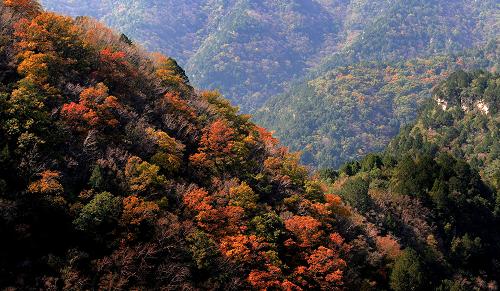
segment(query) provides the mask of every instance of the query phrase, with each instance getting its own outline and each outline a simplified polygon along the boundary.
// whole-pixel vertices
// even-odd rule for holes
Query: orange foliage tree
[[[172,110],[176,112],[182,113],[186,116],[192,119],[196,118],[196,114],[193,110],[188,104],[185,100],[181,99],[179,94],[173,91],[171,92],[167,92],[162,100],[167,103],[171,109]]]
[[[165,56],[160,54],[156,53],[152,54],[152,58],[155,63],[156,73],[157,77],[161,80],[162,85],[183,93],[186,93],[190,91],[189,81],[184,71],[177,63],[174,59]]]
[[[339,253],[331,249],[321,246],[313,251],[307,260],[308,265],[307,271],[314,281],[323,289],[327,289],[331,290],[335,288],[340,288],[342,284],[343,274],[343,270],[347,265],[345,261],[339,257]]]
[[[228,125],[227,121],[220,119],[218,119],[203,130],[203,134],[201,138],[199,152],[190,157],[190,164],[201,173],[219,170],[222,170],[232,165],[234,161],[234,156],[235,132],[233,128]]]
[[[79,131],[83,131],[88,128],[111,128],[116,127],[119,123],[115,112],[121,106],[117,98],[108,94],[108,87],[101,82],[94,87],[87,88],[81,92],[80,96],[79,103],[72,102],[68,104],[63,105],[61,112],[64,119],[75,129]]]
[[[60,193],[64,191],[63,187],[59,181],[60,177],[60,173],[55,171],[45,170],[40,175],[40,179],[34,182],[29,185],[28,191],[32,193],[49,194],[55,194]]]
[[[245,210],[242,207],[224,204],[225,199],[221,199],[220,195],[210,195],[205,189],[199,188],[195,188],[184,194],[183,199],[184,204],[191,213],[193,213],[199,227],[212,233],[223,234],[223,235],[239,233],[244,228],[242,224]]]
[[[48,131],[45,124],[51,111],[61,105],[62,98],[57,87],[60,83],[60,78],[69,71],[73,71],[77,64],[85,62],[86,50],[83,45],[79,33],[79,29],[70,18],[61,16],[51,13],[39,13],[32,19],[22,18],[15,26],[15,45],[18,63],[17,70],[21,77],[17,84],[17,89],[13,90],[9,101],[11,105],[10,112],[17,119],[9,121],[17,131],[44,131],[40,136],[47,135]],[[21,5],[19,1],[10,1]]]
[[[201,150],[208,152],[216,156],[230,155],[233,147],[234,143],[233,139],[235,135],[234,129],[228,125],[226,121],[218,119],[205,129],[202,137],[200,142]]]
[[[76,26],[71,18],[45,12],[39,14],[31,20],[21,19],[15,28],[16,44],[18,51],[18,56],[20,63],[18,67],[18,71],[36,84],[46,86],[46,82],[50,79],[55,83],[58,77],[68,71],[71,66],[86,62],[85,58],[87,51],[83,44],[80,27]]]
[[[285,221],[285,225],[286,229],[293,233],[298,241],[300,247],[309,247],[317,243],[318,241],[324,233],[321,229],[321,223],[316,219],[310,216],[293,216],[293,217]]]
[[[139,225],[144,222],[152,222],[156,215],[159,210],[159,206],[155,202],[145,201],[143,199],[136,196],[130,196],[123,199],[123,203],[122,222],[129,225]]]
[[[184,204],[191,210],[196,212],[207,211],[213,209],[212,203],[214,202],[213,198],[209,194],[207,191],[201,188],[196,188],[187,192],[183,197]]]
[[[255,263],[263,259],[262,252],[267,245],[261,241],[257,236],[253,235],[237,235],[235,236],[227,236],[222,239],[220,245],[221,252],[232,261],[239,263],[250,264]]]
[[[267,290],[271,288],[276,289],[281,289],[282,285],[281,278],[283,275],[280,268],[269,264],[266,264],[266,271],[256,270],[252,270],[249,275],[247,279],[250,284],[251,284],[253,288],[260,290]]]

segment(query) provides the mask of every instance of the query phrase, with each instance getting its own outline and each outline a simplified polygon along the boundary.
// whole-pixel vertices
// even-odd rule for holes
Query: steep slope
[[[475,3],[468,1],[396,1],[388,4],[384,1],[335,1],[331,3],[307,1],[271,4],[266,2],[260,5],[251,1],[241,2],[229,9],[228,21],[220,24],[221,28],[216,34],[209,37],[210,46],[206,47],[202,46],[195,56],[191,59],[188,68],[195,78],[196,82],[205,86],[216,87],[234,97],[237,103],[248,109],[248,102],[254,107],[281,90],[280,85],[296,76],[301,76],[306,69],[321,61],[329,66],[334,65],[337,58],[343,64],[366,60],[393,60],[442,53],[456,52],[475,44],[483,42],[498,33],[497,7],[494,1]],[[279,89],[267,88],[268,83]],[[250,72],[248,68],[256,68],[255,72]],[[243,82],[231,83],[240,78]],[[262,51],[262,42],[266,49]],[[245,84],[245,88],[240,88],[241,84]],[[258,91],[259,95],[251,94]],[[273,64],[279,67],[273,69]]]
[[[99,23],[83,16],[76,19],[42,11],[35,1],[8,0],[0,2],[0,234],[0,289],[39,289],[89,290],[104,289],[177,290],[211,289],[231,290],[252,289],[359,289],[371,286],[386,288],[391,257],[377,251],[377,244],[355,221],[338,196],[326,192],[322,184],[309,177],[308,170],[298,163],[298,156],[281,147],[270,133],[250,122],[216,92],[193,90],[183,71],[174,60],[162,55],[147,53]]]
[[[364,62],[325,71],[317,76],[292,85],[287,93],[274,97],[263,106],[255,116],[255,120],[266,127],[276,131],[276,136],[292,149],[302,151],[304,163],[320,167],[337,167],[346,161],[358,158],[370,152],[382,150],[404,125],[410,123],[415,119],[419,106],[431,96],[432,88],[456,69],[477,68],[489,68],[496,69],[498,62],[498,49],[497,42],[492,42],[485,48],[453,56],[439,56],[399,62]]]
[[[500,221],[499,162],[499,121],[498,117],[499,75],[479,71],[471,73],[460,71],[452,75],[434,90],[434,100],[428,102],[414,125],[402,131],[385,152],[379,155],[371,154],[362,160],[345,164],[338,179],[333,171],[324,171],[323,178],[336,180],[332,188],[355,209],[367,228],[386,239],[380,241],[381,248],[397,256],[390,278],[390,286],[395,290],[406,290],[410,287],[416,290],[475,290],[496,288],[500,276],[497,265],[500,254],[500,233],[497,226]]]
[[[493,68],[498,63],[499,7],[496,1],[445,1],[441,0],[389,1],[231,1],[175,1],[176,5],[167,1],[138,1],[122,4],[106,2],[92,4],[93,9],[65,0],[45,0],[51,9],[69,11],[75,15],[88,13],[102,19],[150,48],[160,49],[184,63],[193,83],[205,88],[217,88],[244,111],[256,112],[255,121],[274,131],[284,144],[303,153],[302,161],[316,167],[337,167],[344,162],[372,151],[381,151],[401,127],[415,118],[418,106],[430,95],[430,89],[451,72],[459,68]],[[477,46],[480,53],[464,53],[463,50]]]
[[[334,42],[340,32],[340,21],[315,1],[235,1],[233,5],[226,8],[227,13],[219,25],[218,30],[208,36],[205,41],[188,63],[187,69],[197,84],[211,88],[218,88],[246,110],[255,109],[271,96],[281,91],[282,84],[302,74],[311,58],[319,53],[328,41]]]
[[[0,289],[39,289],[90,290],[104,289],[177,290],[211,289],[230,290],[275,288],[292,289],[340,289],[346,285],[359,286],[363,279],[352,276],[349,265],[350,247],[340,234],[344,227],[336,222],[347,214],[338,196],[325,193],[319,183],[309,178],[307,169],[299,165],[297,156],[289,153],[267,132],[250,122],[217,93],[209,91],[196,92],[174,60],[161,55],[150,55],[100,24],[87,18],[75,19],[41,11],[35,1],[8,0],[0,2],[0,253]]]
[[[467,163],[446,155],[410,150],[411,158],[400,158],[397,149],[382,159],[372,155],[360,163],[345,165],[344,174],[333,187],[353,208],[345,206],[339,196],[327,192],[323,184],[308,176],[308,170],[268,132],[249,121],[216,92],[194,90],[183,70],[173,59],[157,54],[149,54],[97,22],[84,17],[75,19],[41,11],[36,2],[27,0],[0,1],[0,243],[0,289],[39,289],[89,290],[100,289],[179,290],[313,289],[334,290],[407,290],[416,286],[426,289],[439,286],[443,289],[495,288],[498,275],[498,209],[499,198]],[[457,105],[467,105],[472,115],[497,116],[498,76],[484,73],[460,73],[436,89],[436,99],[446,103],[457,125],[462,115],[455,115]],[[485,143],[485,149],[464,152],[464,157],[486,152],[485,167],[495,162],[495,143]],[[489,136],[497,139],[495,128],[484,125],[473,141]],[[453,137],[455,147],[467,148]],[[327,171],[328,176],[335,179],[335,171]]]
[[[271,96],[282,91],[285,84],[313,68],[335,67],[365,60],[403,60],[414,57],[457,52],[498,36],[498,6],[495,1],[472,2],[468,1],[446,1],[426,0],[420,1],[341,1],[326,2],[312,1],[277,2],[237,1],[233,7],[229,7],[227,16],[219,25],[219,30],[207,38],[208,44],[203,45],[190,60],[187,68],[197,84],[213,88],[219,88],[245,109],[256,109]]]
[[[325,67],[331,68],[364,60],[393,60],[461,51],[498,35],[499,6],[494,0],[472,1],[416,0],[412,1],[392,0],[348,1],[344,0],[326,1],[311,0],[303,1],[260,1],[246,0],[230,1],[210,0],[156,1],[146,0],[125,2],[121,1],[88,1],[86,6],[70,0],[45,0],[41,2],[50,9],[74,15],[90,15],[98,18],[142,43],[150,49],[160,50],[185,64],[189,75],[195,84],[205,88],[219,89],[245,111],[253,111],[269,98],[279,92],[292,80],[320,64],[320,71]]]
[[[389,146],[390,151],[397,154],[412,152],[432,153],[445,152],[464,160],[481,173],[482,177],[494,187],[500,190],[500,147],[499,143],[500,123],[499,115],[500,81],[499,76],[480,71],[472,73],[458,71],[450,76],[446,81],[442,83],[433,90],[434,99],[423,108],[416,123],[411,127],[407,128],[393,140]]]

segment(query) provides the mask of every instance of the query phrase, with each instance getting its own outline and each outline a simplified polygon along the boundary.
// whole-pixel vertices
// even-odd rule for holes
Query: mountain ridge
[[[431,94],[417,94],[413,97],[399,93],[409,91],[406,86],[430,86],[423,84],[417,85],[412,81],[393,83],[388,91],[345,89],[362,95],[383,110],[376,117],[365,116],[353,122],[360,130],[353,132],[350,124],[328,120],[344,115],[340,108],[325,100],[337,93],[311,89],[301,90],[311,85],[343,83],[347,87],[348,81],[336,81],[332,72],[355,66],[359,77],[367,83],[380,84],[381,76],[373,71],[377,63],[400,67],[407,61],[419,63],[423,71],[437,70],[429,77],[435,86],[445,65],[438,59],[449,58],[459,62],[460,55],[465,59],[463,69],[497,69],[493,63],[498,61],[499,8],[495,1],[443,1],[439,0],[391,1],[260,1],[184,1],[171,10],[171,2],[142,1],[134,2],[139,8],[124,9],[131,3],[120,4],[110,1],[103,4],[109,11],[113,5],[120,7],[116,13],[108,12],[102,19],[136,38],[147,46],[156,43],[155,50],[163,46],[186,70],[193,84],[205,88],[217,89],[244,112],[256,113],[255,120],[276,133],[286,145],[305,154],[302,161],[314,167],[333,167],[374,150],[381,150],[399,130],[400,126],[415,118],[418,105]],[[358,103],[358,97],[339,94],[354,111],[366,111],[366,104]],[[49,8],[64,10],[61,5],[69,0],[44,0]],[[94,13],[74,5],[71,13],[78,14]],[[367,72],[360,72],[365,63],[369,63]],[[481,51],[473,56],[469,51],[474,50]],[[459,67],[449,67],[448,74]],[[158,22],[159,14],[166,21]],[[119,22],[123,19],[129,19],[129,23]],[[407,76],[412,68],[405,68]],[[375,124],[384,119],[386,124]],[[380,99],[387,100],[386,104],[381,104]]]
[[[286,83],[322,63],[330,63],[336,66],[337,60],[329,61],[329,55],[340,54],[339,58],[348,58],[350,63],[366,60],[380,60],[378,56],[385,56],[385,61],[425,55],[439,53],[457,52],[496,36],[499,29],[498,8],[494,1],[469,2],[465,1],[451,3],[433,0],[405,1],[393,1],[389,4],[385,1],[319,1],[293,2],[215,1],[186,1],[173,6],[170,2],[139,1],[135,4],[141,7],[127,8],[111,1],[102,4],[109,12],[114,5],[122,8],[117,11],[129,11],[129,23],[120,22],[124,17],[108,12],[105,16],[98,14],[94,15],[142,42],[157,50],[163,46],[162,51],[184,63],[195,85],[211,89],[219,89],[246,112],[255,110],[271,95],[279,93],[286,87]],[[62,4],[73,3],[68,0],[44,0],[44,4],[50,9],[57,9],[67,12]],[[184,10],[176,15],[161,17],[171,22],[159,23],[154,15],[158,13],[170,13],[173,7]],[[93,10],[74,6],[69,10],[74,16],[95,14]],[[428,32],[424,24],[430,19],[434,19]],[[149,35],[148,30],[153,30],[153,42],[147,40]],[[183,52],[176,50],[175,46],[188,48]],[[147,10],[153,16],[148,18],[144,15]],[[153,25],[161,25],[159,31]],[[142,28],[141,23],[151,28]]]
[[[433,72],[427,72],[427,59],[384,69],[382,76],[359,78],[364,84],[378,79],[383,86],[405,79],[412,91],[427,90],[429,81],[439,83],[413,128],[401,132],[384,155],[372,154],[342,166],[340,171],[329,169],[314,175],[299,162],[299,154],[289,152],[271,133],[251,122],[251,116],[243,115],[216,91],[197,90],[175,60],[159,53],[149,53],[128,39],[87,16],[74,18],[43,11],[35,0],[7,0],[0,2],[0,202],[0,286],[7,289],[76,290],[102,289],[177,290],[254,290],[427,290],[496,289],[498,272],[500,201],[494,171],[480,171],[482,166],[497,171],[498,143],[498,75],[482,71],[447,74],[447,64],[476,66],[474,55],[470,58],[438,57]],[[338,80],[356,80],[347,71],[363,75],[367,72],[354,67],[341,69]],[[380,64],[374,63],[369,74],[380,74]],[[473,111],[461,111],[464,103],[475,105]],[[399,85],[383,89],[397,92]]]

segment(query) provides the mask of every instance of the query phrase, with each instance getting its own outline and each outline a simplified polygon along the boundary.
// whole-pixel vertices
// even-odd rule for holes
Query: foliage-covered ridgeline
[[[415,120],[418,110],[432,95],[432,88],[452,73],[459,69],[484,68],[498,69],[498,42],[492,42],[485,47],[452,56],[440,56],[397,62],[368,62],[339,67],[322,73],[317,77],[299,82],[293,85],[287,93],[273,97],[255,114],[255,120],[268,128],[276,131],[276,136],[293,150],[303,151],[302,162],[319,167],[338,167],[346,161],[359,158],[371,152],[382,151],[401,128]]]
[[[498,226],[500,222],[499,161],[498,99],[499,93],[499,75],[479,71],[471,73],[460,71],[451,76],[434,89],[434,99],[425,106],[414,126],[402,131],[383,154],[370,154],[361,160],[344,164],[339,171],[323,170],[321,176],[332,183],[332,192],[337,193],[355,209],[354,216],[358,215],[369,233],[374,233],[385,238],[379,246],[395,256],[390,276],[390,287],[395,290],[497,290],[500,276],[500,233]]]
[[[321,64],[330,68],[365,61],[392,61],[441,54],[455,53],[482,43],[498,36],[499,24],[499,12],[497,0],[472,1],[468,0],[299,0],[237,0],[169,0],[165,1],[143,0],[134,1],[98,0],[81,1],[67,0],[41,0],[48,9],[75,16],[86,15],[95,17],[103,21],[153,50],[160,50],[185,64],[189,75],[194,83],[204,88],[219,89],[246,112],[258,109],[265,101],[286,87],[289,82]]]
[[[128,1],[110,0],[88,0],[84,1],[64,0],[41,0],[40,2],[45,9],[74,17],[83,16],[90,16],[125,34],[135,41],[140,43],[151,51],[158,51],[174,58],[184,65],[199,46],[209,31],[209,27],[215,26],[222,11],[216,7],[224,1],[214,0],[165,0],[161,1],[149,0]]]
[[[500,10],[496,0],[471,1],[467,0],[340,0],[321,1],[317,0],[269,1],[241,0],[237,1],[215,0],[124,1],[108,0],[103,1],[41,0],[49,9],[77,15],[88,15],[98,18],[151,49],[163,51],[183,63],[192,82],[200,87],[218,89],[245,112],[256,113],[255,121],[276,133],[281,142],[295,151],[303,151],[302,162],[317,167],[337,167],[349,160],[359,158],[370,152],[382,150],[404,125],[416,118],[418,109],[431,94],[431,88],[457,69],[491,68],[498,64],[498,37],[500,29]]]
[[[4,0],[0,5],[0,288],[81,290],[102,289],[176,290],[210,289],[231,290],[272,288],[287,290],[315,289],[338,290],[345,288],[358,289],[364,286],[386,286],[386,255],[372,252],[377,245],[354,224],[338,196],[326,193],[320,183],[309,178],[307,169],[299,165],[297,155],[289,153],[269,133],[250,122],[248,116],[242,115],[216,92],[194,90],[182,70],[174,60],[158,54],[150,55],[97,22],[85,17],[75,19],[42,11],[37,2],[29,0]]]
[[[434,98],[424,106],[415,125],[407,128],[390,143],[389,150],[399,154],[406,152],[418,152],[434,154],[438,152],[446,152],[458,158],[463,159],[480,172],[482,177],[490,183],[495,188],[500,190],[500,121],[499,117],[500,95],[500,75],[481,71],[470,72],[458,71],[452,75],[433,90]]]

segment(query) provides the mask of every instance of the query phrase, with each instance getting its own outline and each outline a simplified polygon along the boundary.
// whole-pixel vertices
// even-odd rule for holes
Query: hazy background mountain
[[[273,97],[256,113],[255,119],[266,127],[274,129],[280,140],[292,148],[303,152],[303,162],[321,167],[337,167],[346,161],[359,158],[370,152],[383,150],[392,137],[399,132],[400,128],[414,120],[422,103],[430,97],[432,88],[454,71],[458,69],[489,68],[493,70],[498,62],[498,47],[496,42],[492,42],[486,49],[474,50],[458,55],[443,55],[393,62],[384,62],[370,61],[326,70],[317,76],[293,84],[287,92]]]
[[[317,166],[337,166],[347,160],[361,156],[367,152],[381,150],[399,130],[400,126],[414,119],[421,101],[429,97],[428,90],[456,68],[489,68],[494,70],[498,54],[497,44],[499,33],[500,5],[495,0],[475,1],[414,0],[410,1],[394,0],[329,0],[271,1],[240,0],[236,1],[209,0],[155,1],[94,1],[42,0],[46,8],[75,16],[91,15],[105,22],[151,50],[158,50],[177,59],[185,69],[193,84],[203,88],[218,89],[244,112],[257,112],[256,121],[275,131],[277,136],[294,150],[304,151],[304,162]],[[399,75],[403,80],[389,80],[387,74]],[[482,53],[463,52],[474,47]],[[466,63],[460,56],[468,53]]]
[[[256,119],[275,128],[293,148],[304,149],[303,161],[323,167],[337,165],[343,160],[365,156],[334,169],[326,168],[313,173],[267,131],[243,115],[216,91],[196,90],[173,58],[148,52],[90,17],[73,18],[43,11],[35,0],[0,0],[0,238],[0,289],[12,290],[130,290],[397,290],[496,290],[500,276],[500,210],[499,117],[500,75],[482,70],[465,71],[460,69],[486,68],[493,72],[499,67],[495,7],[455,1],[445,7],[444,2],[369,2],[310,2],[334,16],[341,4],[350,12],[339,31],[352,33],[339,47],[326,42],[304,66],[315,67],[290,85],[284,93],[269,97]],[[280,43],[280,31],[295,31],[294,18],[289,30],[281,23],[291,11],[310,11],[299,5],[241,1],[202,3],[202,8],[223,7],[207,14],[207,28],[187,37],[198,40],[199,48],[183,61],[189,63],[205,48],[208,63],[227,46],[206,47],[226,37],[235,56],[243,55],[252,41],[240,38],[244,35],[267,39],[258,46]],[[143,25],[148,11],[179,18],[177,23],[188,23],[190,3],[170,11],[149,5],[87,2],[87,8],[105,17],[105,8],[124,15],[143,15],[136,24],[133,17],[121,17],[123,25]],[[452,24],[461,29],[455,38],[445,39]],[[245,74],[258,67],[249,61],[242,69]],[[266,21],[252,20],[246,16],[258,16]],[[378,152],[403,127],[383,151]],[[140,37],[153,30],[145,29]]]
[[[158,50],[176,59],[185,66],[193,83],[201,87],[219,89],[236,104],[241,106],[244,111],[255,109],[272,95],[281,92],[283,83],[303,74],[314,58],[331,50],[342,39],[342,19],[337,11],[345,9],[346,3],[323,3],[310,0],[304,1],[221,1],[217,0],[191,1],[88,1],[83,5],[77,1],[56,1],[48,0],[42,2],[46,8],[74,16],[89,15],[101,20],[152,50]]]

